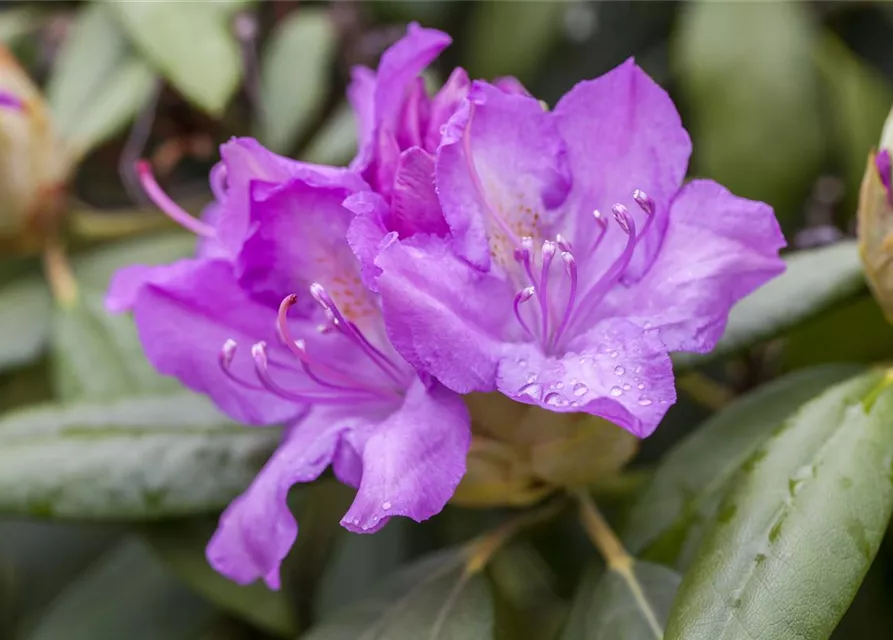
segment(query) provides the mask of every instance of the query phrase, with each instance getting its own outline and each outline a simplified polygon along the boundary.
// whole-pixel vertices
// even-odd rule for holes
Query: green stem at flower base
[[[43,252],[43,262],[45,274],[54,299],[63,307],[71,307],[76,303],[78,296],[78,287],[64,248],[55,230],[46,236]]]
[[[653,634],[657,638],[663,637],[663,629],[633,570],[636,561],[626,550],[599,510],[586,489],[579,488],[571,491],[579,504],[581,523],[588,536],[599,551],[610,570],[618,574],[626,583]]]
[[[471,575],[480,571],[484,568],[495,553],[510,539],[516,535],[522,530],[557,516],[568,503],[563,497],[552,501],[539,508],[527,511],[515,518],[504,523],[492,531],[481,536],[471,541],[466,548],[467,558],[465,568],[465,574]]]

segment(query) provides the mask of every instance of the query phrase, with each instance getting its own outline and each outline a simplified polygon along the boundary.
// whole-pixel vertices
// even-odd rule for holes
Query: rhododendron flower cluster
[[[444,33],[411,25],[406,36],[386,52],[377,71],[356,69],[348,92],[359,124],[359,153],[347,169],[314,165],[279,157],[248,138],[228,141],[210,178],[216,199],[199,221],[184,212],[162,192],[145,166],[140,169],[144,187],[162,209],[200,236],[196,258],[158,267],[133,266],[116,274],[107,300],[111,309],[133,311],[146,354],[158,370],[205,394],[233,418],[255,425],[284,424],[283,442],[249,488],[225,510],[207,555],[216,570],[243,584],[261,577],[278,588],[280,566],[298,531],[285,499],[291,486],[318,478],[329,466],[340,481],[358,490],[341,524],[356,533],[376,531],[395,515],[424,520],[443,509],[462,477],[471,436],[469,415],[461,394],[495,390],[514,400],[561,412],[586,412],[606,419],[641,437],[651,434],[675,398],[670,351],[709,351],[721,336],[732,305],[784,269],[777,253],[785,244],[770,206],[736,197],[714,181],[683,182],[692,146],[669,96],[630,60],[598,79],[581,82],[548,111],[515,80],[472,81],[458,68],[434,96],[427,95],[420,73],[451,42]]]

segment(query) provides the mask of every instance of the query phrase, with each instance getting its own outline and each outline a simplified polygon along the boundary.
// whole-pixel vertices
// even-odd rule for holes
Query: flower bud
[[[4,246],[22,247],[31,244],[40,232],[43,221],[59,213],[65,174],[65,164],[59,143],[52,130],[48,109],[38,89],[6,48],[0,46],[0,93],[4,98],[0,107],[0,243]]]
[[[587,414],[550,412],[539,407],[516,403],[500,394],[472,394],[465,397],[472,416],[473,441],[468,458],[468,470],[451,502],[463,506],[523,505],[533,502],[558,488],[596,484],[619,472],[638,450],[638,439],[627,431],[605,420]]]

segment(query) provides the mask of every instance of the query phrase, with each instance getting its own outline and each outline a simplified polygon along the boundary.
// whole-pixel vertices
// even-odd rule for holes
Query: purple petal
[[[297,309],[318,309],[307,294],[310,284],[317,282],[325,286],[329,294],[354,322],[371,315],[378,316],[378,310],[359,278],[360,265],[347,242],[347,232],[354,214],[341,204],[351,192],[343,187],[314,186],[300,179],[295,178],[284,183],[276,184],[254,182],[252,192],[251,217],[253,231],[246,241],[238,259],[239,282],[257,299],[277,306],[284,297],[297,292],[303,301]]]
[[[402,407],[390,415],[370,433],[362,446],[363,473],[356,498],[342,521],[342,525],[353,532],[362,533],[378,531],[392,516],[407,516],[419,523],[440,512],[451,497],[466,470],[466,458],[471,438],[470,420],[467,409],[461,397],[437,384],[430,391],[417,379],[409,389]]]
[[[312,481],[319,477],[331,462],[342,434],[354,428],[368,427],[365,419],[345,413],[345,408],[314,408],[303,420],[288,431],[287,436],[247,490],[232,502],[221,516],[218,528],[207,548],[207,559],[217,571],[240,584],[248,584],[261,577],[273,590],[280,587],[279,567],[295,541],[298,531],[298,526],[287,504],[288,491],[293,485]]]
[[[347,169],[310,164],[289,159],[269,151],[252,138],[235,138],[221,146],[221,156],[226,168],[227,195],[217,215],[217,232],[221,242],[233,256],[237,254],[249,231],[251,183],[257,181],[277,183],[296,177],[314,185],[323,186],[338,186],[355,190],[361,190],[369,188],[358,174]]]
[[[510,352],[499,364],[498,390],[514,400],[559,412],[585,412],[602,417],[626,429],[638,437],[646,437],[652,433],[669,407],[676,400],[671,360],[656,331],[643,331],[638,325],[621,318],[603,320],[586,334],[577,339],[570,350],[560,357],[545,356],[537,346],[527,344],[513,345]]]
[[[552,209],[562,202],[570,187],[570,178],[566,161],[565,146],[549,116],[535,99],[507,94],[485,83],[475,82],[465,107],[455,114],[448,124],[436,159],[436,172],[438,191],[445,216],[457,240],[457,249],[461,255],[480,268],[489,268],[491,253],[504,265],[509,262],[518,237],[524,236],[547,237],[554,236],[560,222],[560,212]],[[464,139],[470,116],[470,142]],[[471,158],[466,153],[465,146],[471,147]]]
[[[401,154],[395,178],[388,226],[390,230],[396,231],[401,239],[418,233],[429,233],[443,236],[450,232],[441,210],[434,184],[434,157],[417,146],[405,151]]]
[[[887,200],[889,204],[893,205],[893,191],[891,191],[891,179],[893,179],[893,161],[891,157],[890,151],[886,149],[882,149],[875,155],[875,165],[879,175],[882,184],[887,194]]]
[[[351,168],[361,171],[367,167],[371,161],[373,153],[373,137],[375,126],[375,109],[374,105],[376,82],[376,73],[369,68],[361,66],[356,66],[351,71],[351,82],[347,90],[348,99],[356,115],[358,142],[358,151],[356,156],[350,164]]]
[[[16,111],[23,111],[25,107],[25,102],[19,97],[14,94],[7,91],[0,91],[0,108],[8,109]]]
[[[389,214],[389,209],[383,198],[376,193],[368,191],[352,195],[345,199],[343,206],[355,214],[350,224],[347,234],[347,240],[354,254],[360,263],[362,280],[365,286],[372,291],[377,292],[378,288],[376,280],[381,270],[375,263],[378,254],[386,244],[396,238],[396,232],[390,232],[385,224]]]
[[[493,79],[493,85],[505,93],[526,96],[530,96],[532,95],[515,76],[504,76]]]
[[[436,95],[432,98],[430,106],[430,115],[424,145],[425,150],[433,152],[439,147],[443,129],[449,120],[458,109],[463,101],[467,96],[470,85],[470,81],[467,72],[461,68],[456,68]]]
[[[228,261],[183,260],[169,265],[158,267],[136,266],[120,270],[113,279],[107,299],[107,306],[113,310],[133,309],[136,325],[147,358],[160,373],[176,377],[188,388],[209,395],[220,408],[236,420],[253,424],[276,424],[293,419],[303,411],[302,406],[281,399],[265,391],[252,390],[234,382],[220,368],[220,352],[225,341],[232,339],[238,342],[243,353],[235,358],[230,369],[243,380],[257,382],[248,350],[256,341],[265,340],[275,346],[275,311],[252,302],[236,284],[231,265]],[[296,378],[286,372],[281,378],[287,384]],[[274,351],[270,357],[275,360],[277,356]]]
[[[640,230],[644,228],[644,214],[633,201],[632,194],[637,189],[644,190],[656,203],[655,219],[648,234],[639,244],[625,279],[632,280],[641,275],[654,257],[660,245],[666,225],[670,202],[684,179],[691,150],[691,144],[670,96],[631,60],[598,78],[579,83],[559,101],[554,110],[554,120],[567,145],[574,182],[567,204],[577,217],[574,228],[567,233],[577,243],[595,232],[590,215],[594,209],[607,213],[615,203],[623,203],[635,216],[635,225]],[[618,253],[625,242],[625,235],[613,224],[599,250],[604,259],[588,271],[599,271]]]
[[[672,203],[666,237],[656,259],[644,277],[630,288],[618,287],[602,302],[601,312],[606,315],[627,316],[642,326],[649,326],[660,330],[661,339],[669,350],[705,352],[713,348],[723,332],[731,307],[739,300],[783,271],[785,265],[778,255],[785,241],[772,210],[768,205],[735,196],[722,186],[712,181],[698,180],[686,185]]]
[[[503,348],[502,339],[507,330],[514,293],[505,282],[487,273],[482,273],[454,254],[446,240],[433,236],[416,236],[408,240],[389,244],[380,253],[375,263],[383,270],[378,278],[383,313],[390,340],[398,352],[419,371],[430,373],[454,391],[465,393],[476,390],[494,390],[496,369]]]

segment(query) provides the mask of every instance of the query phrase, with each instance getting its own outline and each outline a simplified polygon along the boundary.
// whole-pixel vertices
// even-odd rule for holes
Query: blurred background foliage
[[[335,620],[307,638],[359,638],[358,628],[378,628],[369,638],[421,638],[453,591],[456,556],[447,551],[425,561],[441,578],[419,584],[417,567],[402,568],[392,589],[375,588],[382,578],[435,549],[451,548],[500,522],[500,512],[447,509],[442,516],[419,526],[396,520],[374,537],[350,536],[336,525],[351,493],[328,480],[295,493],[302,535],[288,562],[283,593],[230,584],[206,566],[202,552],[220,509],[245,486],[276,442],[277,432],[239,428],[147,366],[128,318],[106,316],[101,300],[111,272],[123,264],[164,261],[190,253],[193,240],[172,227],[139,190],[132,166],[147,157],[169,194],[195,213],[210,199],[206,174],[217,158],[217,146],[232,135],[252,135],[280,153],[319,162],[346,163],[355,149],[353,117],[343,97],[352,64],[374,65],[411,20],[448,31],[455,39],[430,78],[435,85],[456,64],[483,78],[513,74],[550,105],[579,80],[598,76],[632,55],[674,97],[695,145],[689,174],[717,179],[738,194],[772,203],[793,248],[839,244],[791,269],[793,279],[743,304],[715,358],[679,358],[679,372],[698,367],[694,376],[679,378],[684,395],[655,436],[645,442],[628,475],[603,491],[617,518],[653,463],[727,398],[782,373],[829,361],[876,361],[893,356],[893,334],[866,291],[851,241],[859,182],[893,98],[893,6],[875,1],[771,3],[426,1],[283,2],[2,2],[0,39],[13,56],[0,56],[0,87],[27,97],[27,117],[0,113],[0,514],[0,637],[35,640],[252,639],[296,636],[318,621]],[[547,531],[537,529],[497,553],[486,571],[456,592],[450,606],[502,639],[585,638],[585,605],[594,595],[599,561],[570,518]],[[893,545],[885,545],[838,633],[840,638],[893,637]],[[59,230],[73,265],[78,295],[55,281],[55,301],[40,267],[40,245]],[[758,336],[748,323],[780,298],[793,301]],[[493,607],[471,613],[462,608],[488,588],[495,593]],[[334,611],[370,595],[375,598],[351,615],[331,618]],[[386,605],[392,592],[413,602],[396,613]]]

